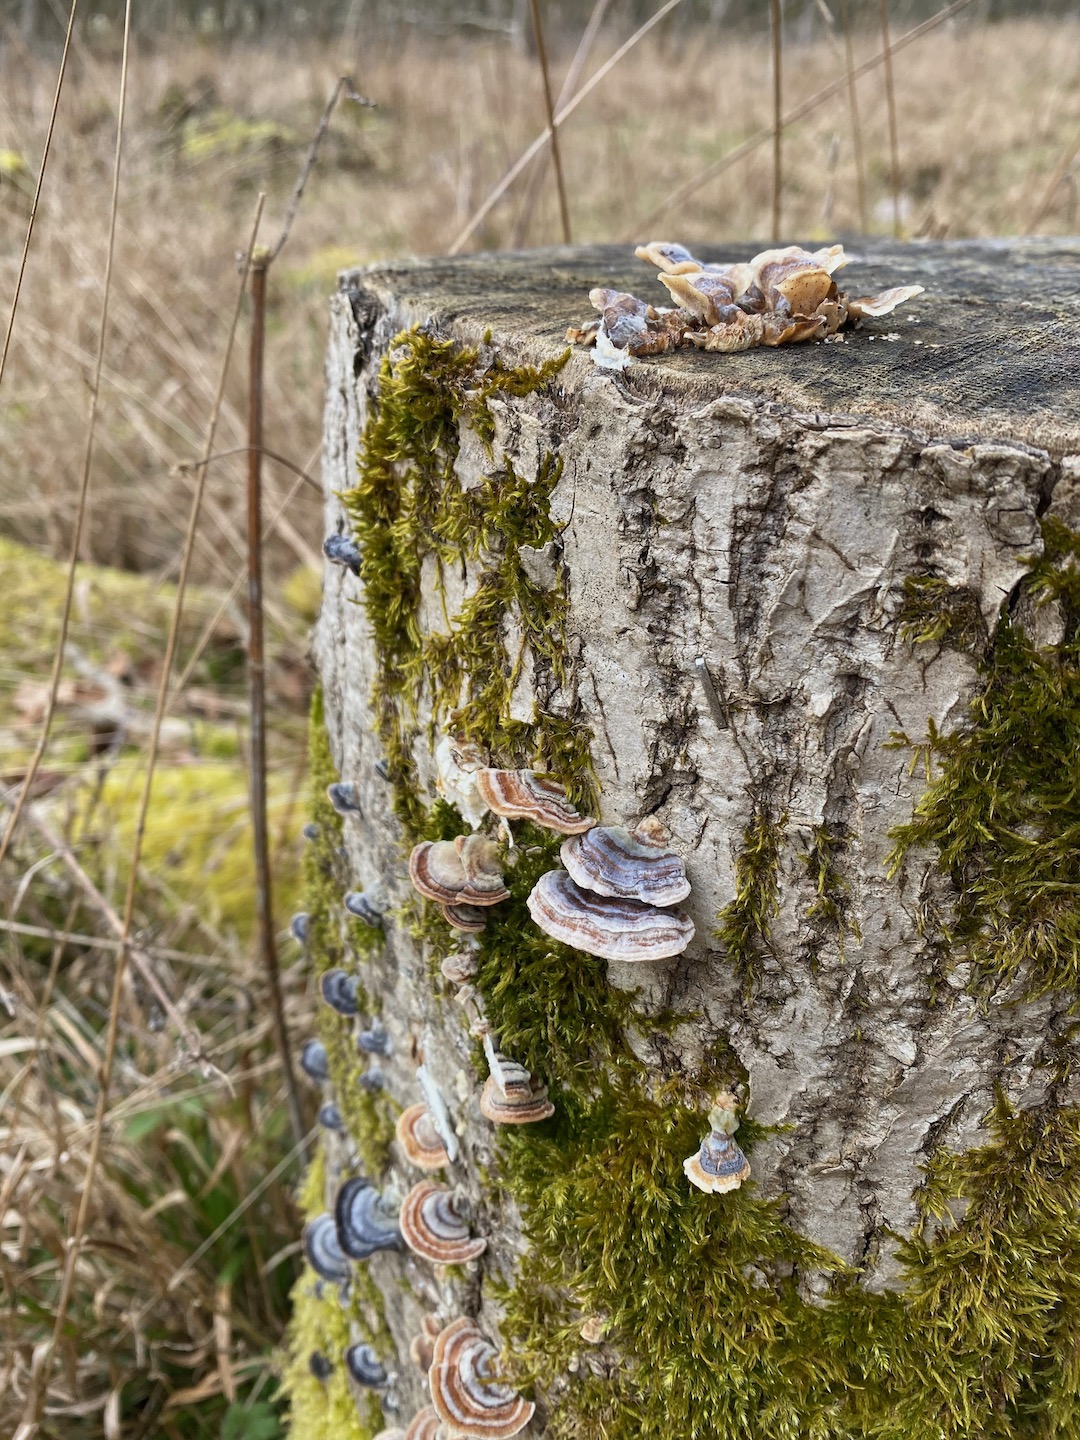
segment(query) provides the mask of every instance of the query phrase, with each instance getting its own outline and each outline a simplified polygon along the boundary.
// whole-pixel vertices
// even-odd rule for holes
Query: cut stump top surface
[[[1038,447],[1056,457],[1080,452],[1080,239],[902,243],[874,238],[846,243],[853,260],[837,277],[848,295],[865,295],[898,285],[921,284],[926,292],[890,316],[864,322],[839,343],[812,343],[726,355],[687,350],[642,360],[618,376],[618,382],[641,394],[669,392],[696,404],[724,394],[749,396],[813,414],[879,420],[950,439],[1006,439]],[[598,285],[627,290],[652,303],[670,303],[653,267],[634,258],[632,245],[597,245],[387,263],[342,275],[344,290],[373,293],[387,308],[416,322],[432,318],[463,339],[478,340],[486,330],[526,361],[548,358],[565,347],[565,329],[594,317],[587,292]],[[750,244],[686,244],[705,261],[747,260],[762,247]],[[575,364],[593,366],[587,351],[577,348]]]

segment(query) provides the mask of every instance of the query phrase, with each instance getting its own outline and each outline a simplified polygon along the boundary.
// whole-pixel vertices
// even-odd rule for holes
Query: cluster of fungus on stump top
[[[560,849],[565,871],[551,871],[541,876],[526,902],[533,920],[547,935],[576,949],[610,960],[632,962],[667,959],[682,952],[694,937],[694,923],[680,911],[667,908],[691,892],[682,859],[664,844],[666,836],[657,822],[645,822],[633,832],[620,826],[598,826],[568,839]]]
[[[456,1440],[460,1437],[486,1437],[490,1440],[508,1440],[527,1426],[535,1411],[535,1406],[499,1379],[496,1349],[471,1318],[461,1317],[450,1324],[436,1339],[429,1379],[433,1409],[446,1428],[449,1440]]]
[[[692,1184],[706,1193],[723,1193],[740,1187],[750,1173],[750,1164],[733,1137],[739,1125],[735,1096],[725,1092],[718,1095],[709,1116],[710,1133],[705,1136],[698,1151],[684,1161],[684,1172]]]
[[[922,292],[923,286],[898,286],[871,297],[852,298],[840,291],[832,275],[850,261],[840,244],[809,252],[797,246],[762,251],[748,262],[725,265],[700,263],[685,247],[667,242],[652,242],[635,250],[637,257],[656,266],[675,306],[654,306],[628,293],[598,287],[590,292],[590,300],[601,319],[567,330],[568,341],[594,345],[593,357],[601,368],[623,369],[636,357],[659,354],[690,345],[707,351],[730,352],[823,339],[862,317],[885,315]]]

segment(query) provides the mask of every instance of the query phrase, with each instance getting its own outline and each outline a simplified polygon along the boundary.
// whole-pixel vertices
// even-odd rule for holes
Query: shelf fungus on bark
[[[433,1122],[426,1103],[422,1102],[409,1107],[401,1113],[396,1124],[396,1136],[408,1161],[413,1165],[424,1170],[439,1170],[449,1165],[449,1156]]]
[[[349,1259],[340,1242],[334,1217],[328,1212],[324,1212],[309,1222],[304,1232],[303,1247],[306,1258],[320,1278],[339,1285],[347,1284],[351,1276]]]
[[[325,557],[330,563],[349,569],[354,575],[360,575],[361,553],[355,541],[350,537],[340,534],[333,534],[325,538],[322,549]]]
[[[320,989],[323,1001],[340,1015],[351,1018],[358,1014],[357,990],[359,982],[355,976],[350,976],[344,969],[336,968],[324,972],[320,979]]]
[[[308,1365],[310,1373],[319,1381],[326,1381],[333,1370],[333,1363],[326,1355],[318,1351],[313,1351],[309,1357]]]
[[[569,837],[561,846],[560,857],[571,878],[578,886],[607,897],[638,900],[660,907],[671,906],[688,897],[691,889],[682,858],[666,846],[666,833],[660,823],[650,818],[632,831],[622,826],[597,826],[582,834]]]
[[[681,953],[695,936],[693,920],[680,911],[662,909],[635,899],[601,896],[580,887],[564,870],[546,872],[536,883],[526,903],[536,925],[553,939],[600,958],[633,963],[668,958]]]
[[[549,1118],[554,1112],[554,1107],[548,1098],[546,1087],[522,1067],[502,1056],[498,1056],[499,1066],[494,1066],[482,1089],[480,1100],[480,1109],[485,1118],[496,1124],[525,1124],[538,1122]]]
[[[499,848],[494,842],[479,834],[472,834],[449,841],[421,842],[412,849],[409,862],[410,878],[415,890],[424,898],[456,910],[482,908],[497,904],[508,898],[510,893],[504,882]]]
[[[385,1076],[382,1070],[377,1066],[371,1066],[359,1076],[357,1083],[364,1090],[370,1093],[376,1092],[385,1088]]]
[[[527,819],[544,828],[567,834],[577,834],[595,825],[595,819],[581,815],[569,799],[565,787],[548,775],[530,770],[506,770],[486,768],[477,772],[477,788],[482,799],[493,813],[505,819]]]
[[[353,814],[361,814],[362,810],[357,787],[351,782],[333,782],[326,787],[326,793],[335,811],[339,814],[346,817]]]
[[[341,1131],[345,1128],[341,1112],[337,1104],[328,1101],[321,1105],[317,1113],[317,1120],[320,1125],[327,1129],[335,1131]]]
[[[389,1376],[373,1347],[366,1343],[356,1343],[345,1350],[345,1360],[348,1371],[354,1381],[362,1387],[376,1389],[382,1388],[388,1384]]]
[[[361,1177],[354,1177],[344,1182],[338,1192],[335,1203],[334,1218],[341,1250],[352,1260],[365,1260],[379,1249],[400,1249],[401,1237],[397,1217],[389,1214],[378,1191],[370,1181]]]
[[[470,1318],[460,1317],[443,1330],[436,1339],[429,1379],[433,1409],[446,1426],[450,1440],[460,1437],[485,1437],[489,1440],[507,1440],[525,1428],[535,1412],[535,1406],[499,1379],[497,1349]]]
[[[485,929],[487,917],[485,909],[474,905],[457,904],[455,905],[441,905],[440,908],[445,918],[451,927],[465,933],[480,933]]]
[[[478,960],[476,954],[469,950],[463,950],[445,957],[440,964],[440,972],[444,978],[456,985],[462,985],[468,982],[476,975],[478,968]]]
[[[443,1328],[435,1315],[426,1313],[421,1320],[421,1332],[411,1340],[409,1350],[410,1360],[426,1374],[432,1362],[434,1350],[434,1342]]]
[[[423,1179],[413,1187],[403,1201],[399,1217],[401,1233],[406,1245],[415,1253],[435,1264],[460,1264],[476,1258],[487,1249],[486,1238],[472,1236],[467,1219],[458,1207],[453,1191]]]
[[[308,1039],[301,1048],[299,1060],[301,1068],[310,1079],[318,1083],[328,1081],[330,1077],[329,1062],[326,1048],[320,1040]]]
[[[796,246],[765,250],[746,262],[723,265],[701,263],[684,247],[666,242],[652,242],[635,250],[637,257],[658,267],[660,280],[675,303],[674,307],[654,306],[628,293],[602,288],[592,290],[588,298],[601,319],[567,331],[568,341],[592,345],[595,362],[603,368],[622,370],[637,357],[659,354],[687,346],[727,353],[762,346],[775,346],[824,339],[856,319],[887,314],[923,291],[921,286],[898,286],[870,297],[850,297],[840,291],[832,275],[850,261],[839,244],[810,252]]]
[[[380,905],[365,891],[349,891],[343,898],[343,904],[350,914],[359,919],[364,923],[375,928],[381,927],[383,923],[383,913]]]
[[[306,944],[308,938],[310,927],[309,915],[304,912],[298,912],[291,917],[289,928],[292,938],[302,945]]]
[[[321,833],[320,826],[314,822],[306,822],[302,829],[302,836],[307,842],[312,842],[318,839]]]
[[[750,1173],[750,1164],[733,1137],[739,1125],[735,1097],[726,1092],[717,1096],[709,1117],[710,1133],[704,1138],[698,1151],[684,1161],[684,1172],[692,1184],[706,1193],[722,1193],[739,1188]]]
[[[424,1406],[412,1419],[405,1434],[405,1440],[445,1440],[446,1432],[439,1416],[432,1406]]]
[[[392,1048],[389,1034],[385,1027],[378,1022],[374,1022],[369,1028],[361,1029],[357,1034],[356,1041],[358,1050],[365,1055],[378,1055],[382,1057],[389,1057]]]

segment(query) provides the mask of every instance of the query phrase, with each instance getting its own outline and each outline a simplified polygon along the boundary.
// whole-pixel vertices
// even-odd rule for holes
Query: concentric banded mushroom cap
[[[347,1282],[351,1275],[349,1259],[341,1245],[333,1216],[326,1211],[312,1220],[305,1229],[303,1239],[304,1254],[315,1271],[322,1279],[339,1284]]]
[[[325,1102],[319,1109],[317,1113],[318,1123],[327,1129],[338,1131],[344,1129],[344,1122],[339,1108],[334,1102]]]
[[[351,782],[335,782],[328,785],[326,793],[335,811],[344,816],[362,812],[357,787]]]
[[[649,831],[633,832],[621,826],[598,826],[581,835],[568,837],[561,846],[560,856],[573,881],[580,887],[603,896],[637,900],[659,907],[674,905],[688,897],[691,889],[682,858],[670,849],[645,838]]]
[[[488,768],[477,771],[477,788],[482,799],[495,814],[510,819],[528,819],[541,826],[565,834],[579,833],[590,828],[596,821],[581,815],[568,798],[565,787],[547,775],[529,770],[504,770]]]
[[[452,1440],[458,1437],[484,1437],[488,1440],[507,1440],[525,1428],[535,1412],[535,1406],[497,1378],[498,1351],[469,1317],[461,1317],[441,1332],[435,1342],[433,1362],[429,1374],[433,1408],[446,1427]]]
[[[466,885],[465,871],[459,851],[452,840],[419,842],[411,851],[409,861],[409,875],[414,888],[423,898],[445,904],[455,903]]]
[[[351,1376],[359,1385],[369,1388],[380,1388],[387,1383],[388,1373],[380,1361],[376,1352],[370,1344],[358,1343],[347,1348],[345,1352],[345,1362]]]
[[[712,1131],[702,1142],[700,1150],[684,1161],[684,1172],[693,1185],[707,1193],[723,1193],[738,1188],[750,1173],[750,1165],[741,1149],[731,1136]]]
[[[436,1264],[460,1264],[476,1258],[487,1249],[486,1238],[472,1236],[466,1219],[456,1206],[453,1192],[424,1179],[412,1188],[402,1204],[399,1220],[402,1236],[407,1246],[417,1254]]]
[[[310,923],[308,914],[304,912],[298,912],[291,917],[289,929],[292,936],[298,943],[305,944],[308,938]]]
[[[366,1259],[377,1250],[399,1248],[401,1239],[397,1219],[386,1214],[379,1193],[368,1179],[357,1177],[345,1181],[339,1189],[335,1203],[334,1219],[341,1248],[350,1258],[358,1260]]]
[[[464,871],[466,883],[458,897],[458,902],[482,907],[499,903],[508,898],[510,893],[504,882],[499,847],[483,835],[471,834],[457,837],[454,842]]]
[[[466,950],[445,957],[440,964],[440,971],[443,977],[455,984],[464,984],[476,974],[478,969],[478,961],[476,956],[473,952]]]
[[[413,1362],[426,1374],[432,1362],[434,1342],[443,1328],[435,1315],[425,1314],[421,1320],[421,1333],[413,1337],[410,1343],[409,1354]]]
[[[446,1431],[439,1417],[432,1406],[425,1406],[415,1415],[410,1423],[405,1435],[405,1440],[445,1440]]]
[[[453,928],[468,933],[478,933],[484,930],[487,918],[484,908],[468,904],[445,904],[440,907],[446,920]]]
[[[357,1047],[362,1053],[370,1055],[374,1054],[386,1057],[391,1053],[391,1043],[388,1031],[376,1021],[370,1028],[360,1030],[357,1035]]]
[[[365,891],[349,891],[343,898],[343,904],[350,913],[367,925],[377,928],[383,924],[382,911]]]
[[[574,948],[606,959],[629,962],[658,960],[680,954],[694,937],[695,928],[691,919],[681,912],[660,909],[636,900],[600,896],[580,888],[565,871],[550,871],[539,878],[527,901],[530,914],[540,929],[553,938]]]
[[[703,268],[687,248],[679,244],[668,242],[655,241],[635,248],[635,257],[655,265],[662,271],[668,273],[682,273]]]
[[[493,1075],[488,1077],[481,1092],[480,1109],[485,1118],[497,1124],[524,1124],[538,1122],[549,1118],[554,1112],[554,1107],[548,1098],[546,1087],[536,1083],[528,1096],[515,1095],[507,1096],[499,1087]]]
[[[421,1102],[407,1108],[401,1113],[396,1124],[396,1136],[409,1162],[421,1169],[436,1170],[443,1168],[449,1163],[449,1157],[429,1113],[426,1103]]]
[[[351,976],[343,969],[337,968],[325,971],[320,980],[320,990],[324,1001],[339,1014],[348,1017],[352,1017],[358,1014],[357,994],[359,982],[355,976]]]
[[[322,1042],[314,1039],[308,1039],[301,1048],[299,1063],[305,1074],[311,1079],[317,1082],[322,1082],[328,1080],[330,1075],[328,1057],[326,1049]]]
[[[325,558],[331,563],[345,567],[355,575],[360,575],[361,553],[355,541],[346,535],[334,534],[325,538],[322,548]]]
[[[537,1086],[533,1076],[527,1068],[496,1050],[489,1032],[485,1033],[483,1038],[484,1050],[491,1076],[500,1092],[509,1099],[526,1100],[535,1095]]]

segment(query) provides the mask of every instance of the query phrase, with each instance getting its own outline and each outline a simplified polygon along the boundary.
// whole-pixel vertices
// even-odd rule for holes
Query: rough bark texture
[[[529,475],[549,450],[564,462],[551,509],[562,535],[526,562],[568,586],[571,680],[562,687],[529,655],[514,704],[524,719],[535,700],[590,727],[603,820],[628,824],[656,814],[688,861],[697,939],[678,961],[609,968],[611,985],[643,987],[643,1006],[699,1015],[663,1043],[666,1068],[691,1067],[716,1034],[725,1033],[749,1076],[749,1116],[779,1128],[752,1153],[759,1193],[784,1199],[790,1225],[856,1265],[870,1290],[898,1283],[890,1235],[911,1232],[921,1165],[943,1144],[958,1152],[987,1141],[982,1119],[998,1086],[1023,1108],[1040,1098],[1070,996],[981,1006],[967,991],[965,966],[942,967],[928,914],[947,914],[954,897],[925,854],[889,878],[890,829],[909,820],[925,779],[890,738],[961,725],[977,676],[971,657],[945,645],[914,646],[900,634],[907,577],[944,579],[990,630],[1041,548],[1039,518],[1052,502],[1069,517],[1080,468],[1080,395],[1076,383],[1080,250],[1046,243],[901,246],[874,241],[844,276],[850,294],[917,281],[927,293],[904,310],[833,343],[726,357],[679,353],[611,376],[578,351],[552,384],[525,398],[495,400],[495,452]],[[597,248],[406,264],[346,275],[332,305],[324,459],[329,533],[346,527],[336,492],[348,489],[381,358],[396,332],[418,323],[473,345],[489,341],[505,364],[539,363],[559,353],[563,328],[588,316],[587,290],[600,283],[650,295],[656,282],[621,249]],[[421,1048],[462,1128],[468,1183],[493,1247],[483,1266],[510,1276],[518,1243],[518,1216],[494,1207],[481,1178],[493,1162],[491,1130],[475,1108],[480,1081],[460,1013],[431,983],[431,957],[393,920],[385,953],[365,972],[395,1046],[387,1067],[396,1100],[416,1101],[415,1056]],[[410,894],[368,702],[376,662],[355,576],[330,571],[315,643],[331,745],[342,776],[359,784],[365,816],[345,829],[352,885],[381,884],[394,905]],[[749,987],[713,931],[735,894],[746,832],[757,824],[777,843],[777,910],[766,935],[749,938],[757,971]],[[393,1260],[375,1260],[373,1274],[389,1296],[386,1319],[403,1354],[424,1306],[441,1298],[428,1268]],[[467,489],[491,463],[476,436],[464,432],[457,474]],[[432,573],[421,606],[425,630],[446,628]],[[445,576],[452,615],[477,577]],[[839,837],[826,879],[813,857],[822,836]],[[414,757],[430,797],[435,768],[425,742]],[[424,1398],[418,1379],[401,1381],[405,1415]]]

